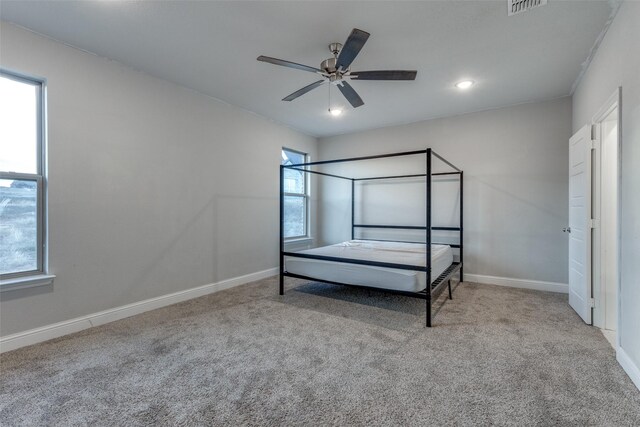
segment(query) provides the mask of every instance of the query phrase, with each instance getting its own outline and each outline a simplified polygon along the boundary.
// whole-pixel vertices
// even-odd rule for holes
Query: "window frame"
[[[303,182],[304,193],[290,192],[286,192],[282,189],[284,197],[298,197],[303,199],[304,203],[304,222],[303,226],[304,230],[304,234],[295,236],[284,237],[285,241],[293,241],[306,239],[310,238],[309,228],[310,220],[310,209],[309,205],[310,199],[310,188],[308,176],[308,173],[303,173],[304,184]],[[298,150],[291,149],[286,147],[282,147],[281,151],[289,152],[303,156],[303,163],[309,163],[309,154]]]
[[[47,231],[46,208],[47,203],[46,180],[46,144],[45,140],[46,118],[46,80],[1,68],[0,69],[0,77],[35,86],[37,101],[36,121],[37,125],[36,136],[36,173],[29,173],[6,171],[0,171],[0,179],[6,179],[36,182],[36,213],[37,223],[36,238],[37,242],[36,269],[23,271],[0,274],[0,290],[14,289],[15,285],[25,286],[34,285],[27,280],[34,277],[34,283],[43,284],[51,283],[48,279],[43,281],[43,276],[47,275]]]

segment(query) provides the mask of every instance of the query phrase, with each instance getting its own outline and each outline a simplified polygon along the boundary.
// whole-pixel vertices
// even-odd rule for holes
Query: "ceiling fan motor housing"
[[[324,60],[321,62],[320,67],[322,70],[329,74],[335,74],[338,70],[336,66],[339,54],[342,49],[343,45],[340,43],[332,43],[329,45],[329,49],[335,57]],[[348,69],[346,70],[341,70],[341,74],[347,73]]]
[[[329,74],[334,74],[337,70],[336,68],[337,58],[333,57],[335,58],[330,58],[325,60],[321,62],[320,68],[324,71]]]
[[[326,73],[325,77],[328,78],[331,83],[336,84],[343,80],[343,76],[348,74],[350,71],[350,67],[345,70],[338,71],[336,67],[336,63],[337,59],[335,58],[331,58],[326,60],[321,63],[321,69]]]

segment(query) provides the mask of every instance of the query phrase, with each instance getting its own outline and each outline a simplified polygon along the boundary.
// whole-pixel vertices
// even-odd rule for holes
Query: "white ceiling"
[[[323,1],[287,2],[218,2],[152,1],[132,2],[115,0],[87,1],[4,1],[0,1],[0,17],[69,44],[121,62],[150,74],[196,90],[267,117],[314,136],[328,136],[568,95],[611,12],[608,1],[549,1],[549,5],[507,18],[506,1],[344,2]],[[319,67],[320,61],[330,56],[327,45],[332,42],[343,42],[354,27],[370,32],[371,37],[352,65],[352,70],[418,69],[417,79],[412,82],[353,81],[352,85],[366,103],[358,109],[347,108],[342,117],[334,118],[327,113],[327,85],[319,88],[292,102],[280,101],[284,96],[318,79],[316,75],[256,61],[261,54]],[[471,91],[461,92],[452,84],[467,77],[478,82]],[[332,98],[348,106],[334,86]]]

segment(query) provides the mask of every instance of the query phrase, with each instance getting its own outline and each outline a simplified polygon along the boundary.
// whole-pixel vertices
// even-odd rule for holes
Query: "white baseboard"
[[[631,359],[628,355],[622,348],[618,348],[616,355],[617,360],[623,368],[637,388],[640,390],[640,369]]]
[[[106,310],[80,317],[9,335],[0,338],[0,353],[5,352],[42,342],[93,327],[101,325],[135,315],[223,290],[254,281],[263,279],[278,274],[278,267],[269,269],[181,291]]]
[[[465,273],[464,276],[465,282],[472,282],[484,284],[488,284],[518,288],[563,293],[568,293],[568,284],[560,283],[518,279],[484,275],[470,274]]]

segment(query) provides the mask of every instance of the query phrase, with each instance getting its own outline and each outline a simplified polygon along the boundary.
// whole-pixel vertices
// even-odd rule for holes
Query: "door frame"
[[[620,275],[621,249],[621,201],[622,151],[621,94],[621,88],[619,86],[592,118],[592,139],[598,141],[597,149],[593,151],[592,172],[593,179],[592,217],[598,220],[598,226],[593,229],[592,248],[592,297],[594,298],[593,325],[603,329],[605,325],[604,315],[605,309],[604,287],[602,285],[602,273],[603,249],[601,235],[601,214],[600,210],[601,204],[602,154],[601,124],[617,107],[617,148],[616,207],[616,256],[617,272],[616,276],[617,300],[617,325],[615,333],[616,339],[616,351],[620,346],[621,296],[621,279]]]

